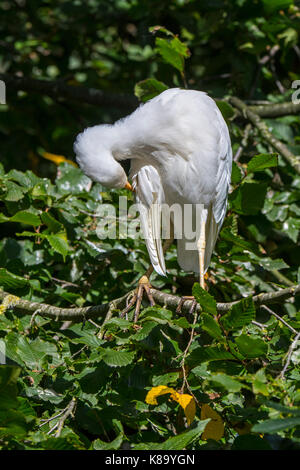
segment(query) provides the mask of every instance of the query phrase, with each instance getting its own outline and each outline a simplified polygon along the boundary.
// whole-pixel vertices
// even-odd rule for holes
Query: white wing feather
[[[230,138],[227,126],[220,112],[218,112],[219,127],[221,139],[220,142],[220,149],[218,169],[217,175],[216,194],[215,199],[213,205],[213,212],[214,218],[220,229],[223,223],[226,214],[227,202],[227,198],[230,185],[231,178],[232,162],[232,150],[231,145]]]
[[[166,275],[166,270],[162,245],[161,238],[161,209],[160,205],[164,202],[164,193],[159,174],[153,166],[149,165],[142,167],[138,172],[132,172],[133,187],[136,195],[136,201],[140,207],[140,219],[142,232],[143,232],[147,248],[153,267],[158,274],[162,275]]]

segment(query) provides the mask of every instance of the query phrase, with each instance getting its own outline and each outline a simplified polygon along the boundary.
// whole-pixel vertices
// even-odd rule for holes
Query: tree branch
[[[55,81],[21,77],[4,73],[0,73],[0,80],[4,81],[8,91],[10,89],[34,92],[44,94],[53,98],[62,98],[89,104],[94,105],[107,106],[111,106],[128,110],[133,109],[138,105],[138,101],[134,96],[125,94],[109,93],[99,89],[80,86],[68,85],[62,80],[55,80]],[[294,104],[291,102],[283,102],[285,103],[258,105],[249,106],[249,109],[261,117],[268,117],[273,118],[288,115],[296,115],[300,113],[300,104]]]
[[[287,162],[293,167],[298,174],[300,174],[300,159],[293,154],[282,142],[275,138],[273,134],[269,131],[266,124],[260,117],[257,113],[253,112],[251,108],[246,105],[243,101],[236,97],[231,97],[229,100],[233,106],[235,106],[242,114],[246,119],[250,120],[255,127],[256,127],[267,142],[284,157]]]
[[[288,115],[298,115],[300,112],[300,104],[295,104],[291,101],[289,102],[279,103],[273,104],[257,105],[249,106],[249,109],[254,112],[261,117],[273,118],[280,117]]]
[[[0,73],[0,80],[4,80],[8,92],[11,89],[18,90],[41,93],[54,98],[62,98],[94,105],[107,106],[111,106],[128,110],[134,109],[138,104],[137,100],[133,95],[115,94],[93,88],[89,88],[82,86],[75,86],[66,84],[64,81],[60,80],[52,81],[13,76],[14,75]]]
[[[0,300],[3,300],[9,296],[14,298],[12,303],[7,302],[7,308],[10,307],[23,314],[33,313],[59,321],[63,321],[70,320],[79,322],[90,319],[103,318],[110,312],[117,309],[122,310],[126,305],[126,298],[135,291],[131,291],[122,297],[107,303],[94,306],[75,308],[62,308],[50,305],[17,298],[0,289]],[[300,284],[274,292],[257,294],[253,299],[254,304],[258,306],[265,304],[271,304],[282,301],[294,296],[300,292]],[[151,292],[156,303],[170,310],[175,311],[181,299],[180,297],[162,292],[152,288]],[[217,303],[217,309],[219,313],[226,313],[231,307],[239,302],[238,301],[223,303]],[[182,307],[183,312],[188,313],[192,305],[193,301],[185,301]],[[200,307],[198,304],[195,311],[200,313]]]

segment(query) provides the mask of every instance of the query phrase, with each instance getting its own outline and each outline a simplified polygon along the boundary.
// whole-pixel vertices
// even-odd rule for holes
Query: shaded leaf
[[[138,99],[142,101],[143,102],[145,102],[151,99],[168,89],[167,85],[155,79],[150,79],[144,80],[137,83],[135,86],[134,92]]]
[[[206,290],[201,287],[199,283],[195,283],[193,287],[193,295],[197,301],[204,311],[215,315],[217,313],[216,306],[216,301]]]
[[[206,426],[201,438],[203,440],[211,439],[215,440],[219,440],[223,437],[224,433],[224,424],[222,419],[220,415],[207,404],[203,404],[201,407],[201,419],[204,420],[209,418],[210,420]]]

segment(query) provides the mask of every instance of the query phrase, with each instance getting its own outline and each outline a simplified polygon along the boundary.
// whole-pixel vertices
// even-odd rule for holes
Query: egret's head
[[[76,159],[83,172],[93,180],[100,183],[104,186],[110,188],[125,188],[130,189],[126,174],[123,168],[114,158],[111,150],[113,142],[113,130],[112,126],[106,125],[101,125],[88,128],[78,135],[74,143],[74,151],[76,155]]]

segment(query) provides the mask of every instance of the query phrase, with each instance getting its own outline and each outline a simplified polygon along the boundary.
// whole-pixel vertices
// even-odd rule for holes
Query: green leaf
[[[19,185],[9,181],[8,180],[5,184],[6,186],[7,192],[5,196],[5,200],[14,202],[18,201],[23,198],[24,192],[23,187],[22,189]]]
[[[246,250],[254,253],[258,253],[258,250],[257,245],[251,242],[245,240],[241,237],[233,234],[230,230],[229,228],[225,228],[220,232],[220,237],[224,240],[230,242],[242,251]]]
[[[235,339],[235,342],[239,350],[242,355],[248,358],[254,358],[262,356],[267,353],[268,347],[266,343],[262,339],[258,338],[254,338],[245,334],[242,334]]]
[[[252,427],[252,432],[264,433],[273,434],[283,430],[288,429],[294,428],[298,426],[300,426],[300,417],[290,417],[292,418],[274,419],[269,419],[265,421],[261,422],[257,424]]]
[[[61,232],[54,235],[45,235],[45,237],[48,241],[53,249],[57,252],[59,253],[65,258],[69,251],[69,246],[67,241],[65,238],[66,235],[65,232]]]
[[[41,442],[42,449],[49,450],[59,451],[70,450],[70,451],[75,450],[85,450],[85,446],[81,443],[79,437],[74,433],[71,434],[64,437],[57,437],[57,436],[49,438]]]
[[[250,161],[247,166],[247,173],[256,172],[262,171],[267,168],[272,167],[278,166],[278,154],[274,153],[270,154],[260,154],[253,157]]]
[[[96,450],[115,450],[119,449],[123,441],[124,436],[121,433],[120,435],[116,437],[113,441],[109,442],[105,442],[100,439],[95,440],[93,443],[93,449]]]
[[[202,313],[201,315],[201,319],[202,323],[201,324],[201,328],[214,338],[216,338],[222,340],[223,338],[222,330],[214,318],[210,315],[206,313]]]
[[[278,39],[279,38],[284,40],[284,44],[287,48],[290,45],[296,45],[298,41],[298,33],[297,29],[289,27],[290,28],[285,29],[283,32],[278,35]]]
[[[216,100],[216,103],[222,114],[225,119],[229,119],[234,116],[235,112],[233,107],[226,101],[218,100]]]
[[[35,350],[25,337],[21,336],[19,339],[17,346],[17,350],[16,351],[19,356],[29,368],[34,369],[41,369],[42,365],[42,359],[45,354],[41,354],[41,352]]]
[[[212,296],[205,290],[201,287],[199,283],[195,283],[192,290],[193,294],[193,295],[201,307],[203,311],[216,315],[217,313],[216,305],[216,301],[213,296]]]
[[[264,204],[267,190],[267,183],[248,182],[244,182],[232,192],[229,199],[230,199],[233,208],[237,213],[247,215],[254,215],[258,213],[262,208]]]
[[[116,329],[116,328],[120,328],[122,330],[127,330],[131,328],[132,326],[132,322],[123,318],[113,317],[105,323],[105,327],[106,329],[110,327],[111,326]]]
[[[164,83],[152,78],[151,79],[147,79],[139,82],[135,85],[134,92],[137,97],[140,101],[145,102],[151,99],[168,89],[168,86],[164,84]]]
[[[102,358],[103,360],[108,366],[113,367],[121,367],[126,366],[132,362],[134,358],[135,354],[135,352],[129,352],[118,350],[107,349],[103,355]]]
[[[259,369],[254,376],[252,383],[253,393],[257,394],[261,394],[266,396],[270,395],[269,394],[267,383],[267,380],[264,369]]]
[[[2,214],[0,214],[0,223],[7,222],[16,222],[28,225],[36,226],[40,225],[41,221],[38,215],[34,213],[27,210],[21,210],[23,211],[19,211],[11,217],[8,217]]]
[[[215,374],[208,377],[208,380],[213,382],[223,387],[229,392],[234,392],[232,393],[238,392],[242,389],[242,384],[236,380],[227,375],[222,373],[217,373],[219,374]]]
[[[299,229],[300,231],[300,219],[298,218],[289,217],[283,224],[283,227],[284,231],[289,238],[294,242],[296,243],[298,239]]]
[[[182,73],[184,69],[184,59],[189,57],[189,51],[186,45],[180,41],[176,36],[172,40],[160,38],[156,38],[155,44],[156,44],[157,51],[161,56],[165,62],[171,65]]]
[[[275,12],[278,10],[282,9],[287,8],[294,3],[293,0],[262,0],[264,7],[265,11],[270,14]]]
[[[20,367],[2,365],[0,368],[0,437],[1,441],[5,437],[9,436],[15,439],[21,438],[27,434],[28,430],[28,422],[33,420],[34,416],[25,416],[23,412],[26,410],[27,400],[23,399],[22,404],[17,397],[18,392],[17,381],[21,371]]]
[[[232,162],[232,167],[231,180],[232,184],[237,184],[241,181],[242,177],[242,173],[241,170],[235,161]]]
[[[193,364],[198,364],[202,362],[206,362],[218,360],[236,360],[235,356],[228,351],[222,346],[218,345],[218,346],[199,347],[193,350],[187,360],[188,363]]]
[[[264,405],[276,410],[282,413],[290,414],[294,414],[295,415],[300,416],[300,408],[297,408],[285,406],[275,402],[268,400],[264,400],[263,403]]]
[[[36,226],[40,225],[41,221],[40,222],[40,218],[38,215],[26,210],[22,210],[24,211],[20,211],[15,214],[10,218],[10,222],[17,222],[29,225]]]
[[[23,277],[15,275],[4,268],[0,268],[0,285],[4,287],[6,289],[17,289],[22,288],[28,285],[29,281]]]
[[[91,180],[79,169],[67,163],[63,163],[59,165],[61,175],[56,181],[57,186],[59,190],[62,194],[80,194],[85,191],[86,191],[90,188]]]
[[[148,337],[152,330],[157,326],[157,322],[152,321],[148,321],[144,323],[142,328],[132,337],[135,341],[141,341]]]
[[[62,224],[55,219],[49,212],[43,212],[41,215],[41,219],[44,224],[49,228],[51,232],[56,233],[63,230],[63,224]]]
[[[260,265],[267,270],[278,270],[285,269],[289,267],[285,262],[283,259],[273,259],[266,257],[262,258],[258,258],[258,264]]]
[[[210,419],[205,419],[207,420],[202,420],[198,422],[196,427],[176,436],[169,438],[165,442],[161,443],[147,443],[143,444],[143,448],[147,450],[182,450],[184,449],[195,440],[200,438],[206,426]],[[136,450],[140,449],[138,445],[134,447]]]
[[[251,296],[242,300],[236,304],[234,304],[228,313],[221,317],[220,321],[226,330],[232,330],[239,329],[248,324],[252,322],[251,321],[255,319],[255,313],[256,313],[254,304]]]
[[[6,174],[7,178],[15,181],[21,185],[27,188],[31,187],[32,183],[29,177],[24,173],[15,169],[13,169]]]

